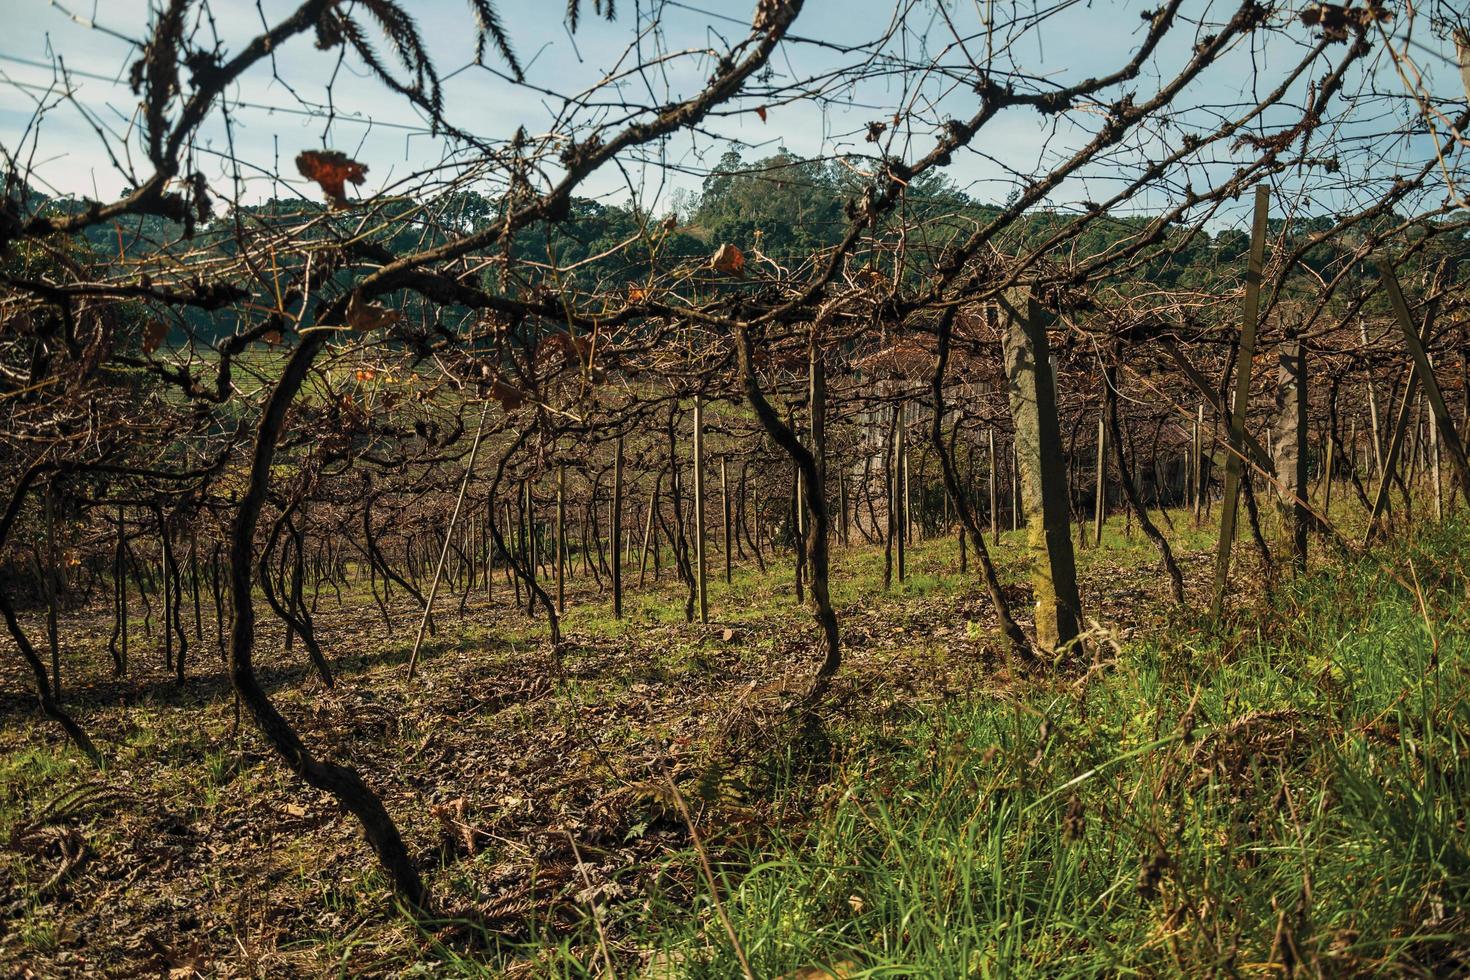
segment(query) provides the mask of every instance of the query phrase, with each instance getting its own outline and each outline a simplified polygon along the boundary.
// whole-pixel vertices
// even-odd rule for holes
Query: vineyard
[[[1470,460],[1470,21],[1450,4],[1024,5],[862,4],[862,19],[796,0],[759,0],[753,12],[571,0],[566,10],[449,2],[155,0],[115,23],[54,4],[18,15],[45,58],[0,53],[0,533],[0,968],[18,975],[823,977],[1456,975],[1470,970]]]

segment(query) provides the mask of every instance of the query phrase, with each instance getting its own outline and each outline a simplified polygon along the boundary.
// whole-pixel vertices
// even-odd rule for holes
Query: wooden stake
[[[1377,260],[1381,277],[1402,332],[1405,344],[1409,351],[1431,407],[1435,422],[1439,429],[1440,442],[1455,468],[1464,498],[1470,504],[1470,465],[1425,350],[1398,282],[1386,260],[1381,255]]]
[[[1211,608],[1211,617],[1218,617],[1222,611],[1236,526],[1244,441],[1245,421],[1249,405],[1253,356],[1259,316],[1259,304],[1269,200],[1269,187],[1259,183],[1256,187],[1253,226],[1246,281],[1239,357],[1226,460],[1226,475]]]
[[[412,650],[408,667],[408,678],[413,679],[420,650],[448,553],[452,536],[457,522],[480,445],[484,424],[488,415],[491,403],[486,401],[479,420],[464,474],[440,553]]]
[[[557,612],[562,615],[565,611],[566,522],[565,501],[565,464],[559,464],[557,471],[556,496],[556,529],[554,570],[555,576]]]
[[[623,613],[622,576],[623,552],[624,462],[624,444],[623,435],[619,434],[616,441],[615,454],[611,530],[612,548],[612,574],[614,617],[621,620]]]
[[[727,585],[732,582],[732,510],[729,492],[727,465],[727,458],[722,454],[720,461],[721,502],[722,510],[722,545],[724,561],[724,580]]]
[[[1001,542],[998,515],[998,492],[994,432],[993,428],[987,430],[987,434],[989,465],[989,503],[992,538],[997,545]]]
[[[694,430],[693,446],[696,548],[696,584],[700,623],[708,623],[708,602],[706,576],[705,503],[704,470],[703,402],[701,397],[696,396],[694,404],[693,426]]]
[[[1097,452],[1095,479],[1095,502],[1093,547],[1100,547],[1106,515],[1106,454],[1107,446],[1106,409],[1100,412],[1098,421]]]
[[[1053,317],[1044,311],[1029,288],[1019,287],[1006,291],[1004,302],[1008,319],[1001,336],[1011,415],[1014,423],[1012,482],[1017,492],[1014,500],[1026,508],[1027,546],[1033,556],[1031,576],[1035,598],[1036,643],[1042,650],[1057,650],[1075,642],[1080,629],[1081,611],[1070,525],[1070,510],[1065,462],[1046,328]],[[1013,523],[1019,523],[1018,507],[1013,509]]]

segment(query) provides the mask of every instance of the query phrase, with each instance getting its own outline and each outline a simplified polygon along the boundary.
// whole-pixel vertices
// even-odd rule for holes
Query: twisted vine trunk
[[[937,347],[935,368],[931,380],[931,393],[934,409],[930,438],[939,460],[943,482],[981,569],[982,575],[1000,627],[1015,655],[1024,661],[1034,660],[1034,653],[1023,631],[1013,618],[984,539],[984,533],[967,494],[963,493],[951,446],[943,439],[942,422],[945,411],[943,387],[950,349],[955,307],[951,307],[940,320],[937,329]]]
[[[305,334],[288,361],[267,402],[258,427],[246,489],[239,502],[231,530],[229,558],[230,602],[234,617],[229,648],[229,669],[233,688],[267,740],[291,770],[312,787],[327,793],[360,821],[366,839],[392,883],[395,892],[410,908],[426,910],[429,897],[419,872],[408,853],[398,829],[379,798],[353,768],[317,759],[271,700],[254,671],[255,614],[252,594],[255,535],[267,494],[277,445],[288,409],[306,377],[311,364],[326,339],[323,333]]]
[[[1105,415],[1109,440],[1112,444],[1114,459],[1118,468],[1121,487],[1128,506],[1138,518],[1143,533],[1155,546],[1169,576],[1172,596],[1176,604],[1183,605],[1185,600],[1182,574],[1167,540],[1154,524],[1142,504],[1126,457],[1118,410],[1118,399],[1115,392],[1116,367],[1108,367],[1104,372]]]
[[[70,716],[54,697],[45,664],[20,625],[9,596],[4,588],[0,588],[0,613],[20,655],[32,675],[38,706],[44,715],[59,724],[76,747],[82,751],[94,765],[101,766],[102,757],[83,728]],[[0,549],[2,549],[17,518],[25,495],[44,467],[38,463],[32,465],[22,474],[4,512],[0,517]]]
[[[806,550],[810,575],[808,594],[810,607],[822,633],[824,647],[823,656],[807,696],[811,702],[820,697],[841,664],[840,632],[836,613],[831,603],[829,587],[829,513],[826,504],[822,468],[813,452],[802,445],[794,430],[784,423],[762,392],[755,371],[752,341],[747,330],[741,326],[736,334],[738,360],[744,391],[765,431],[792,459],[802,477],[804,503],[810,518],[806,536]],[[812,386],[813,403],[810,407],[814,417],[825,415],[825,385],[822,376],[821,359],[813,338],[811,364],[816,376]]]

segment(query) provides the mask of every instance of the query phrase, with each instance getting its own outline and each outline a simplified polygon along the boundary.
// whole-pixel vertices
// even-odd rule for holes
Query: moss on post
[[[1032,577],[1035,594],[1036,640],[1041,650],[1056,650],[1074,641],[1079,633],[1080,607],[1070,523],[1065,465],[1046,330],[1051,317],[1041,307],[1028,287],[1007,290],[1003,304],[1008,317],[1001,334],[1021,486],[1021,499],[1026,518],[1028,548],[1033,552]]]

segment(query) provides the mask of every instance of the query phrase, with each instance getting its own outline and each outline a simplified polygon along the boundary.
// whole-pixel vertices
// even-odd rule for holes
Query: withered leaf
[[[586,363],[592,355],[592,342],[589,337],[575,336],[564,330],[554,332],[543,337],[538,345],[537,356],[538,363],[549,348],[560,352],[565,363]]]
[[[743,252],[736,246],[725,242],[718,249],[711,259],[710,267],[716,271],[738,276],[744,276],[745,258]]]
[[[522,406],[525,400],[525,393],[520,389],[497,378],[490,381],[490,395],[498,401],[504,411],[512,411]]]
[[[151,321],[145,329],[142,342],[142,349],[144,354],[151,354],[160,348],[168,333],[168,326],[160,321]]]
[[[349,207],[344,185],[348,182],[357,185],[363,184],[368,167],[348,157],[340,151],[330,150],[322,151],[306,150],[296,156],[296,165],[302,175],[318,184],[335,209]]]
[[[388,309],[380,305],[361,301],[358,294],[354,293],[349,300],[345,313],[346,324],[353,329],[365,332],[390,326],[398,321],[402,315],[398,310]]]

